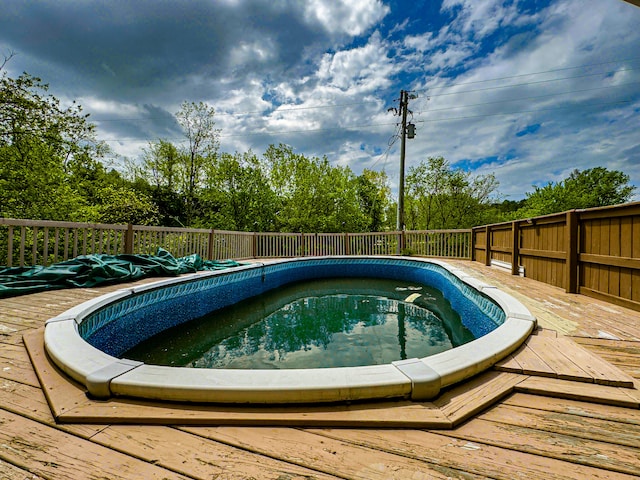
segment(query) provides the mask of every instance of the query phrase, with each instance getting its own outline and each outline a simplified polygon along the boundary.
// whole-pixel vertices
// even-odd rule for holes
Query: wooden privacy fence
[[[640,311],[640,201],[616,206],[570,211],[556,214],[473,228],[472,233],[472,259],[486,264],[507,266],[513,274],[518,274],[562,288],[571,293],[579,293]]]
[[[426,256],[469,259],[471,255],[471,230],[421,231],[357,233],[303,233],[239,232],[209,229],[181,228],[130,225],[114,225],[0,218],[0,265],[9,266],[49,265],[81,255],[96,254],[152,254],[162,247],[178,257],[196,253],[205,259],[210,260],[332,255],[391,255],[402,253]]]

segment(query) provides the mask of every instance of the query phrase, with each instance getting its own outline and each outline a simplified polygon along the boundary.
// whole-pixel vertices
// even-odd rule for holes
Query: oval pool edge
[[[489,333],[469,343],[429,357],[404,360],[384,365],[332,368],[275,370],[247,370],[197,369],[151,365],[113,357],[92,346],[79,335],[78,326],[86,316],[110,303],[140,292],[230,272],[228,270],[198,273],[119,290],[82,303],[47,321],[45,325],[45,350],[56,365],[65,373],[86,387],[91,396],[98,398],[120,396],[169,401],[207,403],[313,403],[398,398],[409,398],[416,401],[426,401],[436,397],[441,389],[469,378],[487,369],[517,349],[535,329],[536,319],[518,300],[495,287],[487,284],[440,260],[412,257],[383,256],[367,257],[354,256],[348,258],[379,258],[431,263],[444,268],[470,287],[481,292],[493,300],[505,313],[505,322]],[[282,262],[309,260],[309,256],[270,262],[258,262],[232,269],[236,271]],[[327,256],[313,259],[346,258]]]

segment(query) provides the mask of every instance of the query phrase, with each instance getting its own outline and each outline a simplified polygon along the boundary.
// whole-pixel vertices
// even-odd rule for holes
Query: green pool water
[[[147,340],[125,353],[123,357],[151,364],[203,368],[257,369],[321,368],[386,364],[397,360],[426,357],[449,349],[475,339],[438,289],[429,286],[384,279],[356,278],[313,280],[292,285],[258,296],[163,332]]]

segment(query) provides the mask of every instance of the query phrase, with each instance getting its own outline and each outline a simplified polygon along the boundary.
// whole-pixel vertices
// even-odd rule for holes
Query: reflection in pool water
[[[266,369],[338,367],[383,364],[408,358],[420,358],[444,351],[474,339],[473,335],[463,326],[458,315],[438,290],[426,285],[406,284],[396,280],[352,278],[314,280],[285,287],[250,299],[162,333],[143,342],[124,354],[125,358],[139,360],[149,364],[209,368]]]

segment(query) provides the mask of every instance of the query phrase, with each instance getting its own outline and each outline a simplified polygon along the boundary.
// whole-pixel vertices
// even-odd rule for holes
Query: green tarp
[[[92,287],[105,284],[132,281],[147,277],[160,276],[173,276],[205,270],[219,270],[241,265],[233,260],[217,261],[205,261],[197,254],[176,258],[164,249],[158,249],[157,255],[136,255],[130,254],[112,255],[98,254],[82,256],[48,266],[16,267],[0,267],[0,298],[21,295],[46,290],[77,287]]]

